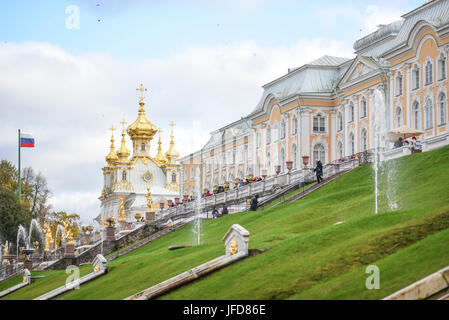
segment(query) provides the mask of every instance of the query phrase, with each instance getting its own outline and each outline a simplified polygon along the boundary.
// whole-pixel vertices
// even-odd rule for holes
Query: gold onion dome
[[[109,129],[112,131],[111,142],[110,150],[109,154],[105,158],[108,164],[114,164],[117,160],[118,162],[118,157],[115,151],[114,142],[113,132],[115,129],[113,126]]]
[[[126,146],[125,135],[126,135],[125,131],[125,127],[126,123],[124,119],[121,123],[123,126],[122,137],[120,149],[117,151],[117,155],[120,160],[122,161],[127,160],[130,155],[130,151],[128,150]]]
[[[176,151],[174,147],[174,137],[173,128],[175,125],[172,120],[170,126],[172,127],[171,136],[170,146],[168,151],[166,152],[165,156],[167,160],[168,164],[174,164],[175,161],[178,157],[179,159],[179,152]]]
[[[127,131],[129,135],[132,140],[138,139],[142,139],[151,140],[156,132],[158,131],[157,127],[147,119],[145,110],[144,105],[145,105],[143,92],[147,90],[143,88],[143,85],[141,85],[141,88],[136,90],[141,91],[141,95],[139,103],[140,107],[138,113],[137,120],[128,127]]]

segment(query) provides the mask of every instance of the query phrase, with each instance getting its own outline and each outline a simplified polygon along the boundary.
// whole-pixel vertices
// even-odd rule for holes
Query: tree
[[[68,214],[64,211],[60,211],[58,212],[51,212],[47,215],[46,219],[46,223],[49,224],[51,229],[53,238],[56,240],[56,234],[57,226],[59,225],[63,226],[63,221],[70,221],[71,228],[73,235],[73,237],[79,237],[79,227],[78,229],[80,216],[76,213]]]
[[[28,167],[23,170],[23,177],[22,179],[24,194],[30,205],[30,211],[32,216],[39,219],[43,221],[50,208],[47,204],[48,201],[51,196],[51,193],[48,187],[46,179],[40,171],[36,176],[34,170],[30,167]]]
[[[1,160],[0,165],[0,186],[14,192],[16,192],[18,188],[18,171],[12,163],[6,160]]]
[[[31,220],[31,216],[27,207],[20,205],[16,194],[12,191],[4,187],[0,186],[0,241],[3,242],[7,241],[11,243],[15,244],[19,225],[25,226],[29,224]]]

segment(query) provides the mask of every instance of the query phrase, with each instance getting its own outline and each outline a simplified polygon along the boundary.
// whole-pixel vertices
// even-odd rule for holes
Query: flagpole
[[[18,186],[19,202],[21,205],[21,144],[20,129],[18,129]]]

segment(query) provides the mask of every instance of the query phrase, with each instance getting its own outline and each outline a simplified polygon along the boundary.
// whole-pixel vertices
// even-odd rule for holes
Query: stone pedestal
[[[76,257],[75,256],[75,251],[74,244],[67,244],[65,247],[65,257],[70,258]]]
[[[154,224],[155,220],[155,212],[146,212],[145,215],[145,223],[148,224]]]
[[[27,259],[25,262],[24,260],[24,268],[27,269],[31,271],[32,269],[33,264],[31,260],[28,261]]]
[[[115,232],[116,228],[114,227],[108,226],[110,227],[106,227],[105,236],[105,241],[115,241]]]

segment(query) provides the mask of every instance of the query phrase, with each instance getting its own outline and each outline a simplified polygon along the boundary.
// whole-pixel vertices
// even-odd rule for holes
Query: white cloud
[[[54,45],[43,43],[0,44],[0,102],[0,115],[3,124],[0,128],[0,157],[16,162],[17,128],[21,128],[23,132],[33,134],[36,139],[37,149],[24,151],[23,165],[31,165],[46,176],[54,196],[52,202],[56,209],[79,213],[86,222],[95,215],[94,208],[99,206],[98,197],[103,179],[101,169],[110,144],[110,133],[107,129],[113,124],[117,127],[124,116],[130,124],[136,119],[138,107],[137,88],[141,81],[149,89],[146,106],[148,119],[164,129],[163,140],[164,153],[168,146],[169,132],[168,123],[172,120],[178,123],[175,129],[176,148],[184,156],[202,147],[209,140],[208,132],[230,123],[251,112],[257,104],[262,93],[262,85],[286,73],[288,68],[302,65],[325,54],[352,57],[351,44],[325,39],[302,39],[287,46],[273,47],[262,46],[250,41],[224,46],[194,47],[162,59],[148,59],[136,61],[121,61],[102,53],[75,56]],[[116,130],[114,145],[119,146],[121,137]],[[156,152],[156,138],[152,150]]]

